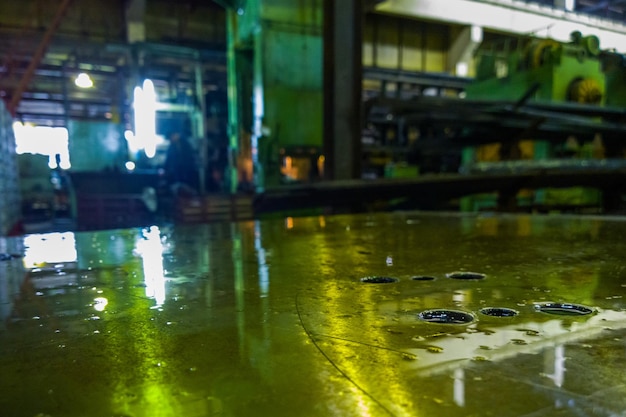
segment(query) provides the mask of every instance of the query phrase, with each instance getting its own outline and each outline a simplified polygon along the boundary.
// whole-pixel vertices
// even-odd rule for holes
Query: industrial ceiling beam
[[[13,93],[10,101],[7,107],[10,112],[14,114],[20,102],[21,96],[28,86],[33,76],[36,69],[44,56],[49,45],[67,10],[73,0],[63,0],[51,24],[47,29],[34,55],[31,60],[29,65],[17,88]]]
[[[532,34],[539,37],[547,37],[564,42],[569,42],[571,33],[578,30],[584,34],[594,34],[601,39],[603,49],[613,48],[620,52],[626,51],[626,25],[616,21],[611,21],[578,13],[571,13],[546,7],[542,7],[518,0],[493,0],[489,1],[451,0],[444,1],[432,0],[387,0],[376,7],[377,13],[396,15],[463,25],[476,25],[490,31],[527,35]]]
[[[578,9],[579,12],[588,13],[590,13],[598,11],[605,8],[611,3],[607,0],[604,1],[601,1],[593,5],[585,7]]]
[[[584,7],[578,9],[579,12],[588,13],[593,13],[598,11],[625,3],[623,0],[604,0],[591,5]]]

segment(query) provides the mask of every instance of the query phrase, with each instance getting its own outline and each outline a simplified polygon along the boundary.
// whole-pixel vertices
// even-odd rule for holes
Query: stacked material
[[[15,148],[15,142],[12,125],[13,119],[2,101],[0,101],[0,209],[0,235],[8,234],[19,222],[21,217],[20,208],[20,198],[17,163]]]

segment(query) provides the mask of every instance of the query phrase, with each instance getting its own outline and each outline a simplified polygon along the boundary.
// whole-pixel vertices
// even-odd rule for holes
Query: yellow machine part
[[[550,52],[554,48],[558,47],[560,44],[553,40],[549,39],[545,39],[537,42],[532,43],[530,47],[526,52],[527,60],[530,68],[537,68],[541,66],[546,61],[546,57]]]
[[[603,92],[601,87],[596,80],[588,78],[581,78],[571,82],[568,91],[569,100],[579,103],[592,104],[600,104],[603,96]]]

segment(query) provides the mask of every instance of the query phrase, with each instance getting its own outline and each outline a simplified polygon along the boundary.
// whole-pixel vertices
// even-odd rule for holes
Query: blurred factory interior
[[[623,141],[626,133],[626,2],[619,0],[445,0],[204,0],[82,0],[0,2],[0,157],[0,234],[60,230],[93,230],[169,222],[196,223],[298,213],[328,213],[404,209],[540,212],[623,213],[626,164]],[[173,134],[189,144],[182,164],[167,165]],[[178,175],[189,168],[193,175]]]

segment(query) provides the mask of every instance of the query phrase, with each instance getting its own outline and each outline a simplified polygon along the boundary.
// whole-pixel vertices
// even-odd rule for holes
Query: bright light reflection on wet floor
[[[393,214],[297,218],[228,224],[174,226],[87,233],[59,233],[0,239],[0,415],[16,417],[104,416],[108,417],[297,416],[624,416],[626,408],[626,376],[620,365],[626,358],[626,261],[626,218],[457,215],[403,213]]]

